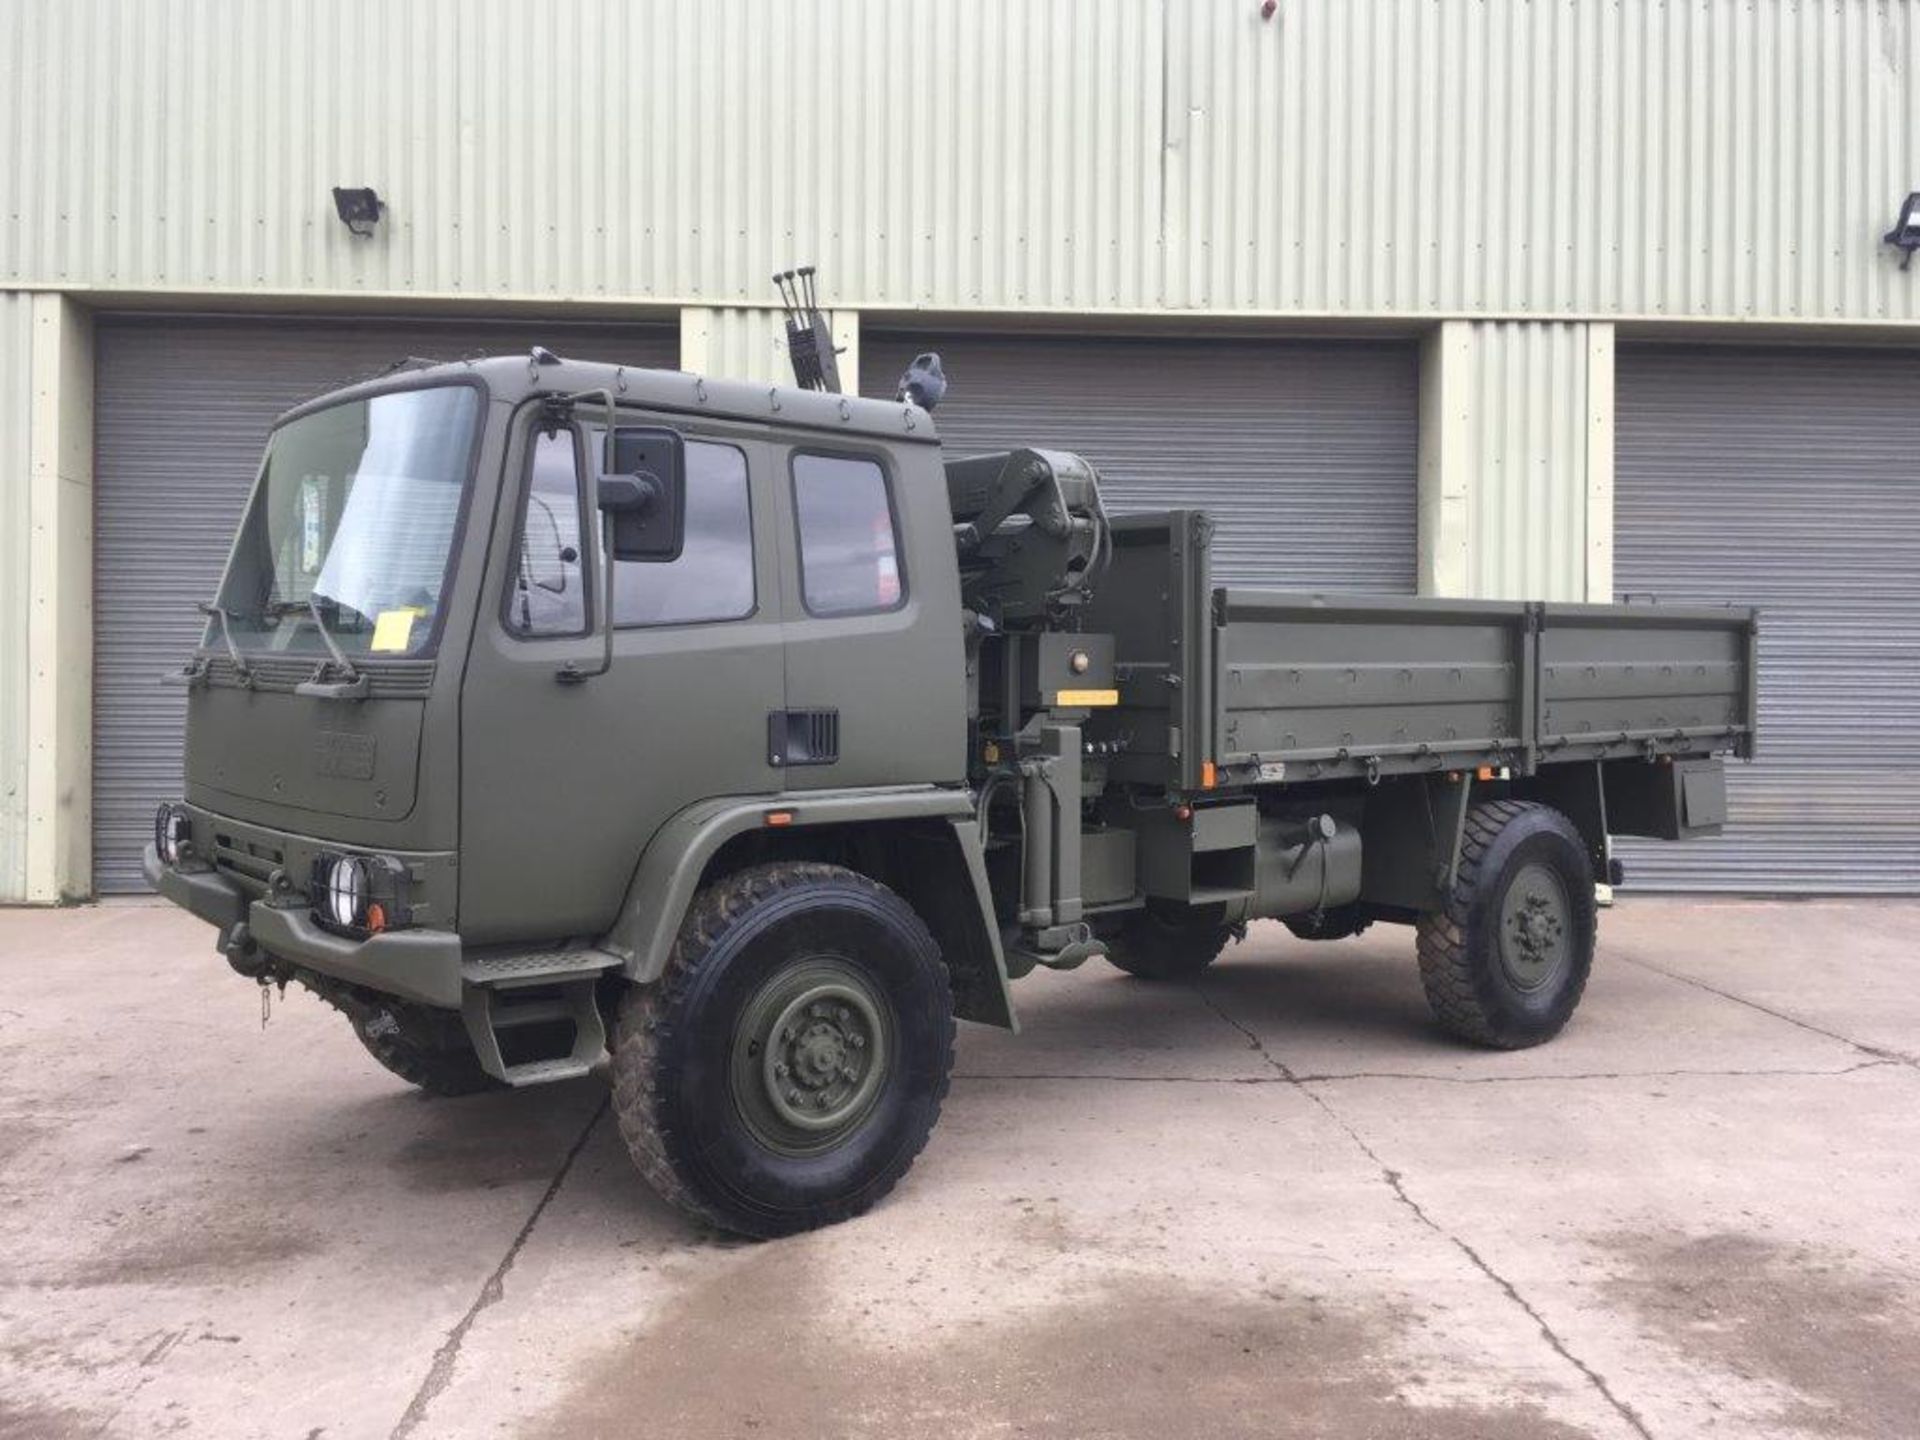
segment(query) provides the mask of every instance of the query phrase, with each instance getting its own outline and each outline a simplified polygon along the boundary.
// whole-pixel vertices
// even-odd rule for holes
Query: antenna
[[[773,279],[783,307],[789,357],[798,387],[830,393],[843,392],[830,327],[818,304],[814,267],[809,265],[774,274]]]

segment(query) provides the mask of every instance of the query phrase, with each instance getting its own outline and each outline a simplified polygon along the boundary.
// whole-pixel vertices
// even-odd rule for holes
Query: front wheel
[[[1532,802],[1502,801],[1475,805],[1468,814],[1458,874],[1446,907],[1420,917],[1417,946],[1421,975],[1430,1005],[1443,1026],[1465,1039],[1497,1048],[1518,1049],[1542,1043],[1561,1031],[1581,999],[1592,965],[1596,922],[1593,875],[1588,850],[1570,821],[1556,809]]]
[[[457,1015],[396,1001],[365,1008],[351,1015],[352,1030],[372,1057],[388,1070],[429,1095],[445,1098],[461,1097],[506,1087],[485,1071]]]
[[[698,1219],[751,1237],[771,1237],[813,1228],[861,1214],[892,1188],[926,1143],[947,1090],[955,1035],[950,984],[937,945],[916,912],[892,890],[849,869],[818,863],[775,863],[738,872],[709,887],[690,910],[660,981],[630,990],[622,1003],[612,1054],[615,1110],[623,1136],[638,1167],[661,1196]]]

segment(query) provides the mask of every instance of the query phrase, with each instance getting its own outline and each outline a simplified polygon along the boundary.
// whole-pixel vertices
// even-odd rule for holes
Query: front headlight
[[[179,805],[170,802],[159,805],[154,818],[154,844],[160,859],[169,866],[177,865],[191,840],[191,824],[187,813]]]
[[[321,906],[333,923],[344,928],[359,928],[364,922],[369,889],[365,863],[355,857],[338,857],[328,866]]]
[[[359,856],[322,853],[313,862],[309,898],[313,917],[328,929],[359,935],[373,935],[411,922],[406,900],[407,870],[401,862],[384,856]]]

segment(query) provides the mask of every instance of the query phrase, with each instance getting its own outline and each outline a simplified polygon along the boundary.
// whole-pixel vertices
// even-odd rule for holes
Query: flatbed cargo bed
[[[1116,518],[1113,560],[1084,624],[1114,633],[1119,705],[1091,717],[1088,739],[1114,748],[1112,778],[1185,790],[1220,788],[1497,767],[1521,776],[1558,762],[1752,753],[1756,720],[1756,612],[1750,608],[1481,601],[1294,593],[1212,585],[1208,562],[1208,522],[1201,512],[1176,511]]]

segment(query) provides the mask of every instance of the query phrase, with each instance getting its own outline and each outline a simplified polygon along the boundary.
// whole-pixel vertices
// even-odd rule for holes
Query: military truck
[[[1047,448],[947,459],[928,408],[937,361],[891,402],[535,353],[405,368],[300,405],[275,424],[200,646],[171,680],[187,689],[184,798],[159,808],[145,870],[158,891],[212,924],[231,968],[263,985],[298,983],[341,1010],[375,1060],[422,1090],[448,1096],[610,1072],[617,1123],[641,1172],[669,1201],[725,1230],[770,1237],[857,1215],[890,1190],[923,1147],[947,1091],[957,1018],[1015,1028],[1011,979],[1098,958],[1150,982],[1191,982],[1255,920],[1273,917],[1310,942],[1405,924],[1439,1025],[1473,1045],[1523,1048],[1555,1036],[1578,1005],[1594,955],[1597,884],[1620,881],[1608,837],[1715,834],[1726,820],[1723,757],[1754,752],[1756,615],[1747,610],[1300,595],[1213,583],[1208,516],[1192,510],[1108,515],[1093,465]]]

